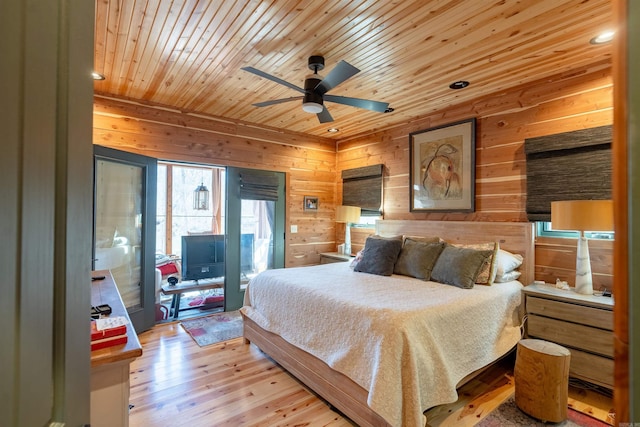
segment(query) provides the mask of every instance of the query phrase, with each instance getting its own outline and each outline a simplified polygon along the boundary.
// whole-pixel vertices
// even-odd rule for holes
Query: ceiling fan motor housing
[[[311,102],[323,105],[323,99],[322,95],[316,92],[315,89],[321,80],[317,78],[313,77],[308,77],[305,81],[304,85],[305,93],[303,100],[303,103],[307,103]]]

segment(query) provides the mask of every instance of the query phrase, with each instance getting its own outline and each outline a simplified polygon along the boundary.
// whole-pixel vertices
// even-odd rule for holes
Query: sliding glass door
[[[242,306],[246,285],[251,278],[260,272],[270,269],[284,267],[285,186],[285,173],[228,167],[227,172],[227,230],[225,300],[225,311],[236,310]]]

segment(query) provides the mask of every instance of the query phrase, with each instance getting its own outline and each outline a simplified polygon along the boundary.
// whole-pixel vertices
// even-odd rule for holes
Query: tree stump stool
[[[514,371],[515,391],[515,403],[525,413],[544,422],[550,422],[557,423],[565,420],[567,416],[568,396],[568,379],[570,363],[570,354],[569,350],[559,345],[542,340],[534,339],[522,339],[517,346],[516,359]]]

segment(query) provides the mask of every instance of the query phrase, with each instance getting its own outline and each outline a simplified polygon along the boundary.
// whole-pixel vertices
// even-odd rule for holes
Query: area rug
[[[243,322],[239,311],[233,311],[229,312],[223,312],[210,315],[181,321],[182,326],[196,342],[201,347],[202,347],[242,336],[243,330]]]
[[[520,410],[515,403],[513,396],[504,402],[475,426],[478,427],[519,427],[523,426],[530,427],[547,427],[551,426],[566,427],[609,427],[609,424],[585,414],[570,408],[568,409],[567,420],[559,423],[544,423],[529,416]]]

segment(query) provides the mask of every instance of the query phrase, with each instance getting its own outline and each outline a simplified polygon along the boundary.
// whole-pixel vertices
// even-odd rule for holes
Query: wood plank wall
[[[287,172],[287,231],[291,225],[298,225],[298,234],[287,233],[285,265],[289,267],[318,263],[320,252],[333,251],[344,239],[344,227],[333,222],[335,205],[342,202],[340,172],[345,169],[381,163],[385,165],[384,189],[385,193],[384,212],[387,219],[498,221],[525,221],[526,169],[523,145],[525,138],[612,124],[612,85],[611,68],[608,62],[554,77],[538,84],[508,89],[491,97],[478,98],[475,102],[433,112],[406,124],[379,132],[339,141],[336,155],[332,140],[285,132],[277,129],[259,128],[238,122],[186,114],[164,108],[154,108],[128,102],[99,97],[94,101],[94,143],[163,159]],[[451,213],[409,213],[409,133],[464,119],[477,117],[476,186],[476,212],[467,214]],[[573,284],[576,240],[544,238],[536,241],[536,279],[554,282],[557,277]],[[612,286],[612,242],[590,242],[595,288]],[[303,211],[303,195],[319,196],[319,211],[311,213]]]
[[[333,140],[285,132],[277,129],[260,128],[242,123],[187,114],[164,108],[154,108],[134,103],[95,96],[94,101],[94,122],[93,143],[166,160],[182,161],[224,166],[233,166],[285,172],[287,177],[286,186],[286,231],[293,223],[299,227],[296,234],[286,233],[285,266],[290,267],[319,263],[319,253],[332,251],[336,249],[334,215],[336,182],[336,165],[335,144]],[[320,198],[318,212],[303,212],[303,198],[306,194]]]
[[[613,93],[611,65],[608,61],[560,75],[532,85],[510,88],[492,96],[480,98],[474,102],[437,111],[416,119],[410,123],[380,132],[342,140],[338,143],[337,164],[337,201],[342,200],[340,174],[341,170],[381,163],[385,165],[384,189],[384,219],[493,221],[527,221],[525,209],[526,199],[526,169],[524,149],[524,140],[528,138],[611,124],[613,119]],[[409,213],[409,133],[465,119],[477,117],[476,144],[476,211],[472,213]],[[545,238],[536,240],[536,279],[555,283],[556,277],[574,284],[576,239]],[[612,284],[612,242],[592,241],[590,245],[595,289],[605,286],[610,289]],[[466,90],[474,90],[472,83]]]

